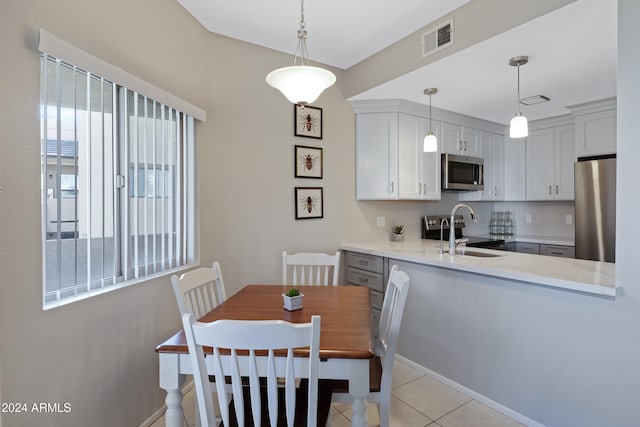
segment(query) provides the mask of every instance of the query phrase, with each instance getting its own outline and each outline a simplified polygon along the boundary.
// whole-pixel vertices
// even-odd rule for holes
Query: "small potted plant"
[[[401,224],[397,225],[394,225],[392,228],[391,240],[394,241],[402,241],[404,238],[404,230],[405,226]]]
[[[293,311],[297,310],[302,309],[302,301],[304,294],[301,294],[297,288],[291,287],[287,292],[282,294],[284,302],[284,308],[289,311]]]

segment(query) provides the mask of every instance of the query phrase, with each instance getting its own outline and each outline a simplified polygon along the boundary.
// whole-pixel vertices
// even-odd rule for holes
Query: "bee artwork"
[[[322,139],[322,109],[317,107],[294,105],[294,135],[299,136],[320,139]]]
[[[323,218],[323,189],[320,187],[295,187],[296,219],[300,219]]]
[[[294,145],[295,178],[316,178],[321,179],[323,174],[322,157],[322,148]]]

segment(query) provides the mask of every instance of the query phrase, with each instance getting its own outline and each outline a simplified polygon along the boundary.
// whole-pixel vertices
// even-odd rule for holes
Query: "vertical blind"
[[[194,260],[193,143],[194,117],[44,52],[41,57],[42,176],[43,196],[43,253],[44,287],[43,302],[45,306],[57,303],[66,299],[100,292],[118,283],[125,283],[181,266]]]

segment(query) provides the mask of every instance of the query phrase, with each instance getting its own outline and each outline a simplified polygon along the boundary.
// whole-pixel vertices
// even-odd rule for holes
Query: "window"
[[[132,282],[188,264],[194,260],[193,158],[194,120],[192,116],[46,53],[41,55],[41,103],[43,222],[43,303],[46,308]]]

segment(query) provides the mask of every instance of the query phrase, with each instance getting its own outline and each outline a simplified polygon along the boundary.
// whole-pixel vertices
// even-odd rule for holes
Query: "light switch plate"
[[[566,216],[565,214],[565,221],[566,225],[572,225],[572,216],[571,214],[567,214]]]
[[[525,217],[525,222],[527,223],[531,223],[532,221],[532,215],[530,214],[526,214]]]
[[[384,227],[386,222],[386,220],[385,216],[377,216],[377,227]]]

